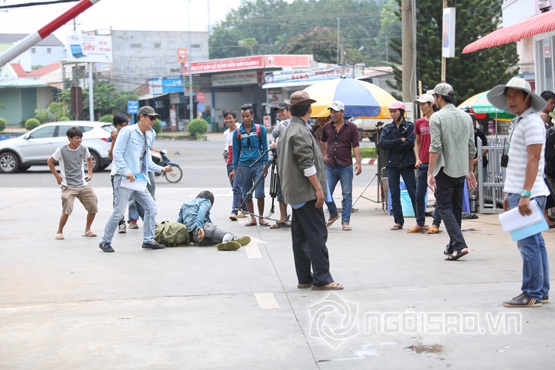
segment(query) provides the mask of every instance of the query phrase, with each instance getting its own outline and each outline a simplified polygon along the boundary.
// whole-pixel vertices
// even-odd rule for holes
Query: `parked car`
[[[13,173],[17,171],[26,171],[30,166],[37,165],[47,165],[47,161],[57,148],[68,142],[66,131],[73,126],[79,126],[83,132],[83,139],[82,144],[88,147],[93,161],[93,170],[96,171],[102,170],[110,164],[111,160],[108,155],[108,140],[110,133],[114,128],[110,123],[104,122],[76,121],[60,121],[62,122],[46,123],[18,137],[0,141],[0,173]]]

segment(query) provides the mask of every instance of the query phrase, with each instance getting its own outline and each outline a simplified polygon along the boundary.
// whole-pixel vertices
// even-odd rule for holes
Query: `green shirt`
[[[452,104],[448,104],[431,116],[429,125],[430,129],[431,141],[429,153],[440,153],[434,169],[433,176],[435,177],[443,167],[443,172],[450,177],[455,178],[466,176],[469,172],[469,159],[474,159],[476,152],[476,148],[474,142],[474,130],[472,126],[472,119],[468,114],[458,109]]]

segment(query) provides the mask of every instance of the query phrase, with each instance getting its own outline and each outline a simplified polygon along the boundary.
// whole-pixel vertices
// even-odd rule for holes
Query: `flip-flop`
[[[344,287],[341,284],[334,282],[331,283],[326,285],[320,286],[312,286],[312,290],[343,290]]]
[[[299,283],[297,286],[298,289],[307,289],[312,287],[313,286],[313,282],[308,282],[310,283]]]
[[[229,219],[232,221],[237,221],[238,219],[237,215],[232,214],[232,215],[229,216]]]
[[[427,234],[435,234],[439,233],[439,227],[437,225],[433,225],[427,230]]]
[[[334,216],[336,217],[330,217],[327,222],[326,225],[328,227],[332,226],[334,222],[338,220],[339,219],[339,215]]]
[[[458,250],[454,252],[446,258],[444,259],[447,261],[455,261],[468,254],[469,253],[467,249],[467,251],[462,251]],[[454,253],[457,252],[457,253],[455,256]]]
[[[96,236],[98,235],[93,232],[89,230],[89,231],[86,232],[81,235],[84,237],[98,237]]]
[[[269,227],[271,228],[269,229],[277,229],[281,228],[281,224],[278,222],[277,222]]]
[[[352,227],[348,224],[343,224],[342,226],[342,230],[345,231],[352,231]]]
[[[251,221],[246,224],[244,225],[248,227],[252,226],[256,226],[257,224],[257,222],[255,221]]]
[[[422,226],[416,225],[411,228],[407,230],[407,233],[424,233],[426,230],[425,226]]]
[[[389,229],[392,230],[400,230],[404,227],[403,226],[399,224],[395,224]]]
[[[63,240],[65,239],[62,233],[57,233],[55,237],[56,240]]]
[[[267,227],[271,225],[269,223],[264,221],[260,221],[259,224],[261,226]]]

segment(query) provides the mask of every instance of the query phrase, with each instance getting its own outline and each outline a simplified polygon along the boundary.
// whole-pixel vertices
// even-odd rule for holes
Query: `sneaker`
[[[509,301],[507,302],[503,302],[504,307],[541,307],[542,305],[541,301],[534,298],[532,298],[523,293],[521,293],[521,294],[513,298]]]
[[[543,298],[542,296],[541,303],[544,304],[550,303],[549,302],[549,297],[547,293]]]
[[[226,242],[217,244],[217,249],[220,251],[234,251],[239,249],[240,247],[241,249],[241,245],[239,242],[235,241],[229,241],[231,242]]]
[[[129,221],[129,229],[138,229],[139,227],[136,220],[133,220]]]
[[[244,246],[250,243],[251,239],[249,236],[243,236],[241,237],[234,240],[234,241],[239,243],[242,246]]]
[[[124,223],[118,225],[118,233],[126,233],[126,224]]]
[[[151,242],[147,242],[142,244],[142,248],[149,249],[164,249],[165,247],[166,246],[156,243],[158,242],[153,241]]]
[[[106,243],[102,242],[99,245],[99,247],[103,252],[108,253],[113,253],[114,251],[110,243]]]

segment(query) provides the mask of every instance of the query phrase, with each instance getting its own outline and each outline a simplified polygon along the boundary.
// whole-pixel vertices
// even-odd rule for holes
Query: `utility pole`
[[[337,60],[336,62],[339,66],[340,60],[340,18],[337,18]]]
[[[413,66],[414,58],[413,31],[412,15],[414,10],[411,6],[411,0],[402,0],[401,3],[402,25],[402,65],[403,69],[402,74],[402,94],[404,102],[413,102],[414,100],[413,94],[415,89],[413,80],[414,64]]]
[[[447,58],[443,57],[442,56],[441,71],[441,82],[446,82],[446,62]],[[447,0],[443,0],[443,9],[447,7]],[[442,32],[446,32],[446,30],[442,30]],[[443,26],[444,27],[445,27],[444,23]]]

